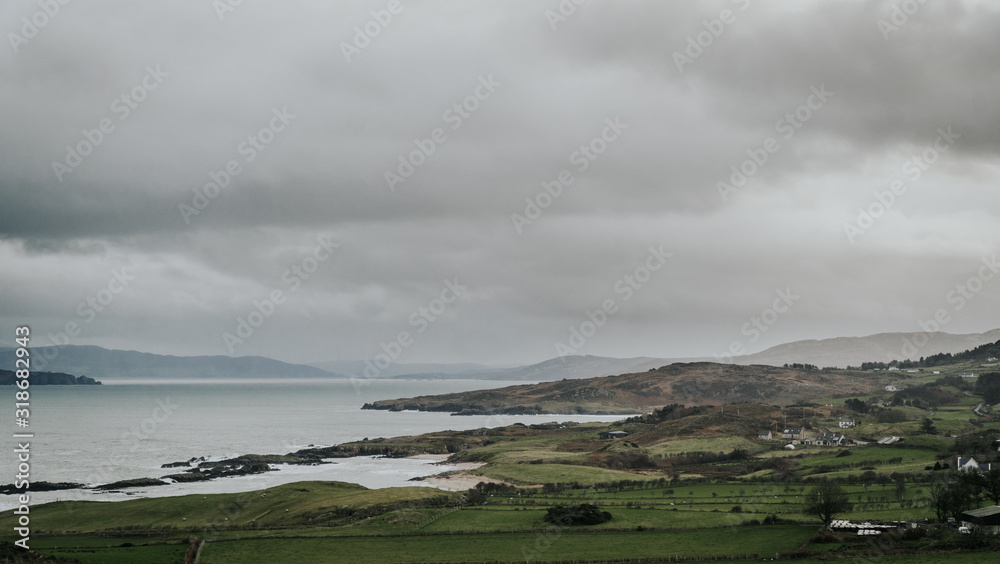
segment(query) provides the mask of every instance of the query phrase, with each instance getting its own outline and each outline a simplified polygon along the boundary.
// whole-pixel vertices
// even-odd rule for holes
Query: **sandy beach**
[[[453,469],[443,473],[427,477],[421,480],[440,488],[455,491],[471,489],[481,482],[494,483],[503,483],[502,481],[491,478],[470,473],[470,471],[482,467],[486,463],[446,463],[445,460],[450,456],[446,454],[422,454],[406,458],[418,460],[432,460],[439,464],[445,464]]]

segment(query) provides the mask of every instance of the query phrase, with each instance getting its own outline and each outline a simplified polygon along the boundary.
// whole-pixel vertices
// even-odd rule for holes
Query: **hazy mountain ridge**
[[[32,347],[32,369],[73,374],[87,374],[99,379],[174,378],[380,378],[460,379],[541,382],[582,379],[613,375],[644,372],[680,362],[720,362],[709,358],[661,358],[649,357],[617,358],[586,355],[559,357],[524,366],[498,367],[472,363],[391,364],[383,369],[376,369],[370,360],[332,361],[308,364],[291,364],[263,357],[196,356],[186,357],[106,349],[94,346]],[[732,359],[731,364],[780,366],[796,363],[828,367],[860,366],[862,362],[916,359],[942,353],[958,353],[1000,340],[1000,328],[985,333],[954,335],[946,333],[884,333],[862,337],[841,337],[817,340],[804,340],[777,345],[761,352]],[[12,348],[0,348],[0,365],[12,367],[16,357]],[[928,338],[925,345],[917,347],[922,338]]]
[[[735,364],[765,364],[775,366],[794,363],[805,363],[823,367],[836,367],[859,366],[863,362],[888,362],[892,360],[913,360],[939,353],[958,353],[1000,340],[1000,328],[983,333],[955,335],[943,332],[929,333],[884,333],[861,337],[841,337],[818,340],[802,340],[775,346],[758,353],[733,358]],[[916,346],[923,341],[922,336],[928,338],[924,346]]]
[[[95,346],[66,345],[61,347],[45,347],[31,348],[32,369],[73,374],[86,374],[98,379],[183,378],[335,378],[344,376],[319,369],[311,366],[291,364],[263,357],[194,356],[182,357],[132,351],[111,350]],[[16,356],[13,348],[0,349],[0,364],[13,367]]]
[[[510,367],[496,367],[474,363],[394,363],[383,369],[378,369],[377,373],[379,378],[392,378],[414,376],[427,376],[431,375],[445,378],[466,375],[473,375],[488,374],[510,370]],[[306,365],[328,371],[345,375],[349,377],[366,378],[365,371],[369,370],[369,378],[373,366],[372,361],[360,360],[335,360],[310,363]]]

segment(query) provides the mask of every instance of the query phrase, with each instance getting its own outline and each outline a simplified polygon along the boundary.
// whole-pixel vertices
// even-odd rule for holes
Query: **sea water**
[[[186,468],[161,468],[162,464],[202,457],[217,460],[245,454],[284,454],[312,446],[326,446],[367,438],[402,436],[442,430],[456,430],[558,421],[611,421],[621,416],[552,415],[548,416],[453,416],[443,413],[360,410],[364,402],[492,388],[525,383],[469,380],[416,380],[260,379],[256,380],[194,380],[106,381],[100,386],[31,386],[29,429],[14,428],[14,386],[0,387],[0,421],[11,421],[11,436],[5,455],[0,455],[0,483],[13,484],[17,473],[16,442],[30,441],[30,481],[77,482],[92,485],[134,478],[158,477],[179,472]],[[276,465],[277,471],[251,476],[226,478],[204,482],[129,489],[121,493],[99,493],[86,490],[32,492],[32,504],[55,500],[82,499],[109,501],[138,497],[249,491],[302,480],[334,480],[358,483],[369,488],[428,484],[407,480],[453,469],[424,460],[359,457],[316,466]],[[0,496],[0,511],[15,507],[16,495]],[[35,436],[30,439],[13,439],[13,433],[27,431]],[[10,401],[1,401],[6,391]]]

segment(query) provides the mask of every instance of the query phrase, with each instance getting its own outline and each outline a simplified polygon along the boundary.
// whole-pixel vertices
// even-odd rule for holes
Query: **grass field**
[[[86,563],[165,563],[182,561],[190,537],[208,537],[201,564],[236,562],[365,563],[523,561],[527,553],[533,561],[673,556],[710,557],[718,555],[787,553],[801,547],[820,527],[814,518],[801,513],[804,494],[812,486],[807,483],[654,483],[554,491],[532,488],[486,497],[484,504],[443,507],[427,504],[442,492],[423,488],[395,488],[370,490],[344,483],[305,482],[252,493],[135,500],[110,504],[75,502],[48,504],[33,508],[33,522],[59,532],[33,534],[33,547],[47,555],[70,557]],[[934,516],[925,500],[927,485],[909,484],[903,493],[908,505],[897,503],[893,484],[844,486],[856,510],[843,516],[853,519],[918,520]],[[558,528],[544,522],[546,507],[582,502],[595,503],[614,517],[605,523],[583,527]],[[370,508],[382,505],[383,510],[367,517],[340,522],[318,518],[334,507]],[[786,521],[779,525],[751,525],[773,514]],[[182,511],[193,526],[174,528],[174,520]],[[817,545],[816,553],[826,553],[840,545]],[[108,538],[97,538],[92,531],[104,530]],[[529,469],[547,465],[509,465]],[[219,521],[219,515],[229,515],[229,522]]]
[[[576,559],[610,559],[626,554],[633,557],[706,556],[726,554],[767,554],[794,550],[815,532],[815,527],[791,526],[729,528],[723,535],[718,529],[660,532],[580,532],[555,528],[535,533],[513,534],[482,534],[380,538],[375,545],[372,538],[300,539],[269,539],[211,543],[205,546],[200,563],[205,564],[244,564],[248,562],[259,562],[363,564],[389,564],[413,562],[413,555],[420,554],[423,562],[494,561],[523,562],[529,555],[533,561]]]
[[[663,476],[648,476],[643,474],[584,466],[557,464],[495,464],[472,471],[475,474],[493,478],[516,484],[528,485],[533,484],[578,482],[582,484],[627,480],[650,480],[657,479]]]
[[[688,452],[730,452],[738,448],[755,454],[768,448],[761,443],[741,437],[713,437],[711,438],[698,438],[676,439],[659,443],[648,448],[650,454],[671,455]]]
[[[33,549],[45,555],[76,559],[87,564],[174,564],[183,563],[189,544],[181,540],[166,544],[147,545],[152,541],[146,538],[116,538],[112,540],[101,538],[72,537],[74,538],[47,538],[33,539],[31,545]]]
[[[298,482],[260,491],[237,494],[193,495],[176,497],[139,499],[116,503],[73,501],[51,503],[32,508],[32,521],[36,532],[63,533],[69,532],[86,533],[112,529],[126,530],[131,529],[177,528],[194,530],[243,525],[266,527],[304,526],[338,508],[360,508],[383,504],[417,504],[423,500],[451,495],[435,488],[415,487],[370,490],[357,485],[337,482]],[[7,531],[13,526],[13,516],[8,513],[0,517],[0,525]]]

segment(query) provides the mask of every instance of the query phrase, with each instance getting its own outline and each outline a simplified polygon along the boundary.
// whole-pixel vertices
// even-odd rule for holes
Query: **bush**
[[[902,540],[907,541],[914,541],[919,540],[923,538],[927,535],[927,529],[922,527],[916,528],[910,528],[905,530],[902,535]]]
[[[573,506],[559,505],[555,506],[548,509],[544,518],[544,521],[558,525],[566,526],[577,525],[594,525],[606,522],[613,518],[611,513],[606,511],[600,511],[599,508],[592,504],[578,504]]]
[[[834,543],[841,541],[832,531],[820,531],[810,538],[809,542],[813,544]]]

